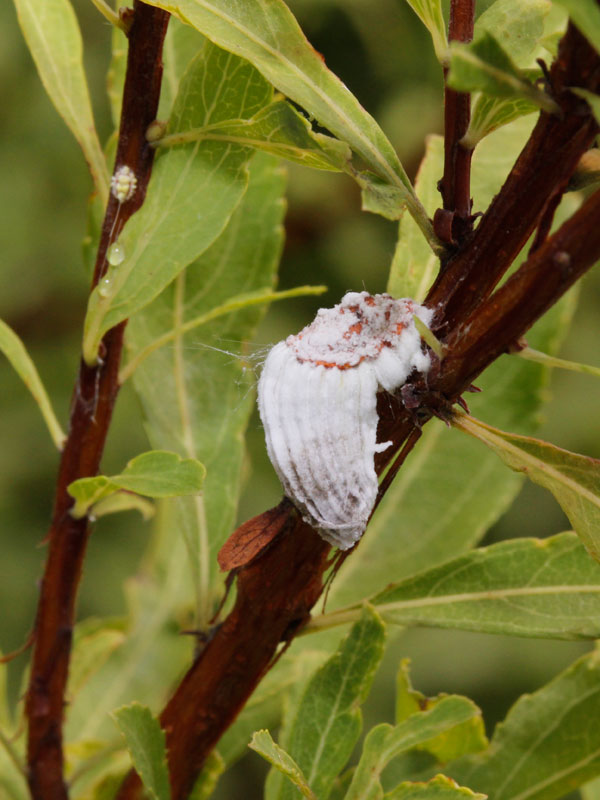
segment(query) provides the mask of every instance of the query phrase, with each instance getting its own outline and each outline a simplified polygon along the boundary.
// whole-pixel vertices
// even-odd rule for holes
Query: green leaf
[[[98,621],[89,619],[76,626],[72,654],[69,668],[68,693],[70,703],[87,681],[104,663],[115,649],[124,643],[126,636],[123,622],[118,623],[108,620]]]
[[[249,119],[237,119],[227,120],[181,133],[172,133],[163,137],[155,144],[160,147],[168,147],[188,142],[208,140],[229,142],[255,148],[309,167],[327,170],[342,171],[346,169],[351,158],[350,148],[344,143],[334,138],[313,132],[309,121],[283,99],[277,99]]]
[[[394,149],[378,125],[346,87],[326,66],[322,58],[309,43],[283,0],[252,0],[242,3],[232,3],[228,0],[152,0],[151,4],[162,8],[196,28],[216,44],[247,59],[284,95],[297,103],[340,140],[346,142],[378,176],[401,191],[408,208],[429,241],[436,244],[431,225],[416,196]]]
[[[361,189],[362,210],[377,214],[391,220],[397,220],[401,219],[406,208],[403,192],[396,186],[389,184],[372,172],[365,171],[361,172],[354,172],[354,176]],[[422,228],[417,224],[417,228],[420,237],[423,241],[426,252],[430,255],[433,249],[433,258],[444,250],[439,243],[433,243],[423,238]]]
[[[195,783],[188,800],[207,800],[214,792],[218,781],[225,769],[225,761],[217,750],[213,750],[207,758],[200,774]]]
[[[370,600],[387,623],[406,626],[424,625],[509,635],[565,639],[594,639],[600,637],[600,569],[574,534],[564,533],[543,540],[531,539],[517,539],[482,548],[391,586]],[[317,628],[341,623],[356,618],[359,612],[358,608],[316,617],[312,624]]]
[[[169,779],[166,756],[166,737],[158,721],[152,714],[150,709],[138,703],[133,703],[116,710],[112,715],[125,737],[130,754],[135,768],[146,788],[154,800],[170,800],[170,794]]]
[[[235,518],[243,458],[243,436],[252,407],[253,373],[248,367],[246,340],[251,339],[264,312],[264,306],[250,304],[225,315],[216,313],[234,299],[273,284],[281,247],[284,177],[273,157],[257,152],[251,162],[249,188],[225,231],[209,249],[155,301],[129,322],[126,341],[131,360],[160,338],[178,330],[170,345],[153,351],[134,372],[134,383],[143,407],[147,430],[153,446],[171,449],[183,455],[200,459],[208,469],[202,497],[177,501],[178,521],[175,528],[182,531],[188,544],[188,562],[193,571],[200,621],[207,622],[213,614],[213,603],[223,583],[217,568],[216,554],[231,531]],[[184,328],[188,322],[215,316],[200,329]],[[224,340],[227,352],[219,352]]]
[[[442,764],[466,755],[480,751],[486,748],[488,744],[481,715],[475,715],[468,718],[462,723],[436,736],[432,739],[421,743],[417,749],[426,751],[434,756],[438,762]],[[410,682],[409,667],[409,659],[402,659],[396,681],[396,723],[401,723],[413,714],[433,708],[445,698],[444,694],[432,698],[428,698],[420,692],[414,690]]]
[[[327,286],[300,286],[292,289],[277,292],[269,288],[233,296],[221,305],[214,307],[205,313],[188,320],[179,327],[171,329],[148,344],[131,359],[119,373],[119,380],[120,384],[124,383],[147,357],[156,350],[176,340],[180,337],[222,316],[257,305],[265,304],[281,300],[309,295],[321,295],[327,290]]]
[[[400,222],[398,241],[392,262],[388,284],[388,291],[395,297],[410,297],[419,302],[423,301],[439,269],[439,260],[427,245],[414,221],[406,216]],[[426,138],[425,153],[416,177],[415,188],[428,216],[433,217],[436,208],[440,206],[440,195],[436,184],[443,173],[444,141],[441,136],[431,135]]]
[[[582,800],[599,800],[600,796],[600,777],[591,781],[580,788],[580,793]]]
[[[0,729],[0,795],[7,800],[27,800],[30,796],[26,779],[24,766],[9,737]]]
[[[496,0],[475,20],[474,39],[486,32],[492,34],[497,41],[519,68],[533,67],[538,54],[536,49],[545,32],[545,24],[551,9],[551,0]]]
[[[600,9],[594,0],[552,0],[567,11],[572,21],[595,49],[600,53]]]
[[[437,59],[441,64],[445,64],[448,56],[448,45],[446,33],[446,28],[443,16],[441,4],[441,0],[407,0],[408,3],[418,16],[426,27],[431,35]]]
[[[550,490],[557,500],[589,552],[596,560],[600,560],[600,460],[572,453],[537,439],[506,433],[466,415],[456,414],[453,420],[454,426],[485,443],[513,470],[524,473],[534,482]]]
[[[509,123],[518,118],[538,111],[538,105],[528,99],[522,97],[500,98],[480,93],[476,93],[473,99],[471,118],[467,132],[461,140],[461,144],[468,149],[473,149],[483,138],[496,129]]]
[[[66,438],[52,408],[50,400],[34,364],[21,340],[6,323],[0,320],[0,350],[6,357],[31,393],[40,410],[55,445],[60,451]]]
[[[180,86],[181,80],[193,60],[200,52],[207,43],[206,38],[193,28],[182,23],[177,18],[170,19],[163,49],[163,57],[164,65],[160,99],[157,120],[167,120],[172,112]]]
[[[109,477],[101,475],[91,478],[84,478],[74,481],[67,487],[67,491],[76,501],[70,513],[76,518],[84,517],[92,506],[120,489],[151,497],[171,497],[197,493],[201,490],[206,471],[203,465],[193,458],[182,459],[178,454],[166,451],[155,450],[144,453],[130,460],[122,473]]]
[[[95,363],[99,342],[105,332],[149,303],[188,265],[210,246],[223,230],[247,188],[247,163],[252,153],[252,149],[225,142],[204,141],[169,149],[156,162],[146,198],[142,207],[128,222],[119,238],[125,257],[123,263],[109,268],[106,276],[91,294],[84,329],[84,357],[88,363]],[[182,131],[229,119],[251,116],[271,100],[272,90],[250,64],[207,43],[182,80],[168,130]]]
[[[262,727],[279,725],[290,694],[296,693],[306,680],[306,676],[312,674],[324,661],[327,656],[327,651],[305,648],[294,654],[293,650],[286,653],[268,673],[251,696],[233,725],[227,730],[219,743],[219,750],[228,766],[247,753],[248,742],[254,732]]]
[[[488,750],[476,756],[472,756],[447,766],[445,771],[459,782],[498,800],[551,800],[565,796],[590,779],[600,774],[600,727],[596,724],[600,711],[600,656],[597,650],[577,661],[552,681],[534,694],[522,696],[510,710],[504,722],[497,726]]]
[[[511,502],[523,481],[506,468],[492,452],[486,452],[473,441],[435,420],[427,424],[421,438],[383,499],[361,541],[361,558],[345,560],[332,584],[328,604],[329,609],[353,604],[380,591],[386,585],[449,560],[473,546]],[[520,433],[532,433],[538,424],[540,407],[544,399],[547,371],[539,365],[507,355],[502,357],[476,381],[482,393],[466,395],[473,413],[500,427]],[[475,210],[484,209],[498,191],[530,133],[533,120],[523,117],[486,137],[474,152],[472,174],[472,192]],[[550,353],[555,352],[573,311],[575,295],[570,295],[541,319],[527,335],[530,345]],[[402,265],[395,259],[396,269],[390,277],[389,291],[395,296],[412,295],[414,287],[419,285],[419,251],[410,249],[417,239],[409,234],[414,224],[406,215],[401,222],[400,248],[404,240],[408,242]],[[440,139],[428,147],[428,161],[421,168],[421,198],[436,197],[435,185],[441,174],[442,147]],[[573,212],[575,203],[569,202],[559,209],[559,220]],[[430,277],[423,277],[421,286],[426,289]],[[436,268],[431,265],[432,277]]]
[[[552,98],[529,82],[525,74],[514,63],[510,57],[491,33],[485,30],[479,37],[470,44],[452,43],[450,50],[450,70],[447,83],[454,89],[467,92],[479,90],[496,97],[523,98],[537,105],[544,110],[553,113],[558,110],[558,106]]]
[[[390,792],[384,795],[384,800],[485,800],[486,795],[474,792],[468,788],[459,786],[454,780],[443,775],[437,775],[429,781],[423,783],[403,782]]]
[[[103,205],[107,202],[109,181],[106,163],[96,132],[83,64],[81,35],[75,14],[68,0],[14,0],[20,25],[43,84],[53,104],[66,123],[81,147],[89,167],[94,183]]]
[[[516,539],[479,549],[389,587],[371,600],[386,622],[405,626],[426,625],[509,635],[565,639],[594,639],[600,637],[600,614],[598,600],[600,593],[600,570],[573,533],[564,533],[544,540],[530,539]],[[306,632],[355,620],[360,612],[357,607],[316,617]]]
[[[109,715],[114,709],[134,699],[153,708],[161,708],[193,657],[193,638],[181,635],[182,620],[191,620],[188,610],[192,591],[183,538],[174,534],[178,529],[173,500],[158,502],[154,537],[139,573],[130,578],[124,586],[128,610],[126,638],[122,645],[115,648],[99,669],[89,676],[70,704],[65,729],[65,739],[68,744],[84,741],[113,740],[114,728]]]
[[[290,711],[291,723],[288,727],[283,745],[297,764],[317,797],[327,797],[334,780],[349,759],[361,731],[362,717],[359,706],[366,698],[384,650],[385,629],[376,613],[366,606],[360,619],[352,628],[335,653],[315,674],[308,683],[296,707]],[[267,800],[286,800],[295,796],[294,790],[279,773],[272,770],[268,778],[266,796]]]
[[[155,507],[153,503],[138,495],[123,491],[116,491],[115,493],[95,503],[92,508],[92,515],[96,519],[109,514],[133,510],[139,511],[144,520],[148,520],[154,516],[155,512]]]
[[[497,0],[476,20],[475,37],[486,31],[493,35],[510,56],[515,65],[520,68],[534,66],[536,57],[542,54],[541,46],[545,31],[545,25],[551,6],[549,0]],[[521,116],[538,111],[538,105],[530,100],[522,97],[503,98],[477,93],[472,99],[471,117],[468,130],[462,140],[464,147],[474,148],[481,139],[497,128]]]
[[[258,753],[283,775],[288,778],[292,785],[296,786],[302,795],[310,800],[318,800],[316,796],[306,781],[301,769],[286,751],[274,742],[267,730],[262,730],[254,733],[251,741],[248,746]]]
[[[474,717],[480,717],[480,710],[467,698],[452,695],[443,698],[429,710],[413,714],[404,721],[394,727],[385,723],[372,728],[366,736],[361,757],[345,800],[380,800],[383,796],[383,791],[380,781],[381,774],[387,765],[397,756],[422,744],[444,733]]]

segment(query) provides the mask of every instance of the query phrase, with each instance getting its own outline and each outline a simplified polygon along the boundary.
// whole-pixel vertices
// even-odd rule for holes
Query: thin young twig
[[[108,332],[102,342],[99,364],[91,367],[81,362],[72,400],[69,431],[60,463],[52,521],[47,537],[49,549],[42,582],[34,630],[35,638],[30,680],[27,694],[28,742],[27,754],[29,787],[33,800],[66,800],[67,794],[63,772],[62,725],[76,598],[89,531],[87,519],[74,520],[68,512],[73,500],[67,493],[67,487],[74,479],[95,475],[98,469],[118,389],[118,372],[125,322]],[[157,111],[162,71],[161,52],[169,16],[166,12],[147,6],[136,0],[132,25],[129,34],[129,53],[116,164],[127,164],[137,176],[137,190],[130,200],[120,203],[111,195],[106,211],[92,284],[92,289],[107,269],[106,252],[125,222],[143,201],[151,170],[154,152],[146,143],[145,132]]]
[[[446,243],[459,245],[472,229],[472,223],[470,189],[470,174],[472,150],[462,146],[461,141],[467,131],[470,120],[470,94],[458,92],[446,85],[444,92],[445,103],[444,172],[440,185],[443,203],[443,208],[434,219],[435,232]],[[451,0],[448,36],[449,41],[470,42],[473,36],[475,5],[475,0]],[[447,67],[444,71],[444,78],[447,74]]]

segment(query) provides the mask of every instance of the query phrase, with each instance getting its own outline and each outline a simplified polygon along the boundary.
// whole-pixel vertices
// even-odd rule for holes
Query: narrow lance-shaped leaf
[[[65,436],[53,410],[47,393],[34,364],[21,340],[7,324],[0,320],[0,351],[4,354],[30,391],[39,408],[54,443],[58,449],[62,449]]]
[[[441,5],[441,0],[407,0],[408,3],[419,17],[430,33],[437,59],[441,64],[445,64],[448,56],[448,45],[446,33],[446,28]]]
[[[380,781],[381,774],[390,761],[405,752],[448,731],[475,716],[480,716],[480,710],[467,698],[452,695],[444,698],[430,710],[413,714],[404,721],[394,727],[388,724],[382,724],[372,728],[365,738],[362,754],[346,796],[345,800],[382,800],[383,791]]]
[[[224,303],[214,307],[204,313],[185,321],[177,328],[173,328],[150,342],[135,354],[120,372],[119,379],[120,384],[127,380],[144,360],[158,349],[176,340],[183,335],[190,333],[220,317],[258,305],[262,305],[286,299],[310,295],[321,295],[327,290],[327,286],[301,286],[277,292],[269,288],[233,296]]]
[[[597,723],[600,712],[600,656],[597,650],[580,659],[543,688],[532,694],[522,696],[510,710],[505,720],[497,726],[488,749],[480,754],[462,759],[446,766],[445,771],[460,783],[468,786],[475,791],[487,793],[496,800],[552,800],[563,797],[600,773],[600,727]]]
[[[291,782],[291,784],[297,788],[303,796],[309,800],[317,800],[317,798],[310,788],[300,768],[287,752],[273,741],[268,731],[262,730],[254,733],[251,741],[248,746],[258,753]]]
[[[293,721],[288,725],[282,744],[301,770],[307,783],[317,797],[326,797],[335,779],[349,758],[360,734],[362,723],[360,704],[366,699],[376,670],[383,654],[385,630],[377,614],[366,606],[361,617],[340,645],[337,652],[319,669],[308,683],[296,707],[290,710],[289,716]],[[294,788],[277,772],[272,770],[267,781],[266,800],[292,800],[296,795]]]
[[[148,708],[138,703],[133,703],[116,710],[112,715],[125,737],[134,766],[144,785],[153,800],[170,800],[169,779],[166,756],[166,744],[165,733],[161,728],[158,721]]]
[[[412,188],[394,149],[378,125],[346,87],[326,66],[323,59],[310,45],[292,14],[282,0],[252,0],[242,3],[232,3],[227,0],[152,0],[152,4],[162,8],[196,28],[218,45],[248,59],[278,90],[301,106],[322,125],[351,147],[382,180],[396,187],[427,238],[435,246],[436,240],[430,223]]]
[[[247,163],[253,151],[249,148],[227,142],[203,141],[168,149],[156,162],[146,198],[142,207],[128,222],[119,238],[121,259],[110,267],[105,277],[91,294],[84,329],[84,357],[89,364],[94,362],[101,337],[105,332],[149,303],[190,263],[209,247],[223,230],[246,190],[247,182]],[[193,61],[182,80],[168,130],[183,131],[228,119],[250,117],[271,101],[272,89],[249,63],[208,44]]]
[[[193,570],[199,617],[205,623],[212,617],[213,602],[223,580],[217,571],[216,554],[232,528],[236,511],[243,456],[243,433],[253,406],[253,376],[246,342],[251,339],[266,306],[249,302],[249,295],[273,284],[282,242],[284,176],[278,162],[265,153],[255,153],[250,165],[248,190],[221,236],[176,282],[129,322],[126,344],[133,363],[157,341],[177,332],[167,346],[153,351],[134,372],[134,382],[146,419],[146,428],[153,446],[173,450],[186,457],[197,457],[208,468],[202,496],[177,500],[178,518],[176,528],[184,533],[189,552],[186,567]],[[236,309],[228,305],[245,296],[242,306]],[[203,318],[202,328],[186,327]],[[219,313],[228,307],[229,314]]]
[[[14,0],[20,25],[45,88],[54,105],[79,143],[86,159],[96,188],[104,205],[108,197],[108,175],[106,163],[96,132],[83,64],[81,35],[75,14],[69,0]]]
[[[565,533],[543,540],[531,539],[516,539],[479,549],[389,587],[371,600],[386,622],[405,626],[423,625],[509,635],[564,639],[594,639],[600,637],[600,566],[591,558],[575,534]],[[312,621],[313,630],[354,620],[360,612],[358,607],[317,617]]]
[[[84,516],[92,506],[121,489],[150,497],[172,497],[196,493],[201,490],[206,471],[203,465],[195,459],[182,459],[178,454],[165,451],[149,451],[130,460],[122,473],[112,476],[99,476],[79,479],[68,485],[68,492],[75,500],[75,504],[71,510],[71,515],[77,518]]]
[[[520,69],[535,66],[535,57],[541,53],[541,40],[545,33],[545,21],[551,6],[550,0],[529,0],[525,4],[519,0],[496,0],[475,22],[475,39],[486,31],[493,35],[496,39],[509,54],[516,67]],[[477,92],[472,99],[471,117],[467,132],[461,141],[464,147],[473,148],[485,136],[495,129],[521,116],[538,111],[538,105],[529,99],[521,97],[499,97]]]
[[[448,75],[448,84],[454,89],[466,92],[480,90],[490,95],[509,98],[522,97],[534,103],[544,110],[553,113],[558,111],[558,106],[552,98],[529,82],[524,72],[518,69],[509,56],[491,33],[486,31],[470,44],[451,43],[450,71]]]
[[[564,450],[538,439],[506,433],[463,414],[455,414],[452,422],[454,426],[480,440],[492,448],[511,469],[525,473],[531,480],[552,492],[590,553],[596,560],[600,560],[600,461]]]
[[[388,290],[393,297],[412,297],[418,302],[423,301],[439,269],[439,260],[427,245],[413,219],[405,217],[400,220],[398,240],[390,271]],[[440,202],[440,195],[436,185],[443,170],[444,142],[441,136],[431,135],[426,138],[425,153],[416,177],[415,188],[428,214],[432,217]]]
[[[339,171],[345,170],[351,158],[351,150],[345,143],[331,137],[313,132],[308,120],[283,99],[277,99],[248,120],[234,119],[225,121],[180,133],[175,132],[163,137],[156,142],[156,146],[161,147],[171,146],[192,141],[211,140],[231,142],[256,148],[312,168]]]
[[[202,771],[197,779],[189,796],[189,800],[208,800],[214,793],[218,780],[225,770],[225,762],[218,750],[213,750],[205,761]]]

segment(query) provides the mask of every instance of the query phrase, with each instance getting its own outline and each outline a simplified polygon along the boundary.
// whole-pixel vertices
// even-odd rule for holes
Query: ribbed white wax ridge
[[[375,295],[349,292],[335,308],[319,310],[316,319],[298,334],[274,346],[265,361],[258,387],[258,402],[269,456],[288,496],[301,511],[304,519],[319,531],[325,540],[343,550],[351,548],[363,534],[377,496],[378,485],[373,456],[392,443],[376,443],[377,423],[376,396],[380,389],[392,392],[399,388],[413,371],[427,372],[431,364],[413,320],[415,314],[428,326],[433,315],[432,311],[407,299],[396,300],[385,294]]]

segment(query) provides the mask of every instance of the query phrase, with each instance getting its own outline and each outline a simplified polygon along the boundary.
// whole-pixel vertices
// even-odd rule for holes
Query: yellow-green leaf
[[[76,501],[70,513],[76,518],[85,516],[93,505],[103,500],[120,489],[151,497],[171,497],[197,493],[201,490],[206,471],[201,463],[191,458],[183,459],[176,453],[156,450],[142,454],[129,461],[122,473],[108,477],[103,475],[76,480],[68,486],[68,492]]]
[[[20,25],[45,88],[54,105],[79,143],[86,158],[95,186],[104,205],[108,196],[108,173],[105,159],[96,132],[86,78],[83,66],[81,34],[75,14],[69,0],[14,0]]]
[[[55,415],[45,388],[34,364],[21,340],[7,324],[0,320],[0,348],[31,393],[40,410],[54,443],[59,450],[61,450],[65,439],[65,435]]]
[[[591,555],[600,562],[600,460],[576,454],[535,438],[507,433],[466,415],[456,413],[453,419],[453,425],[488,445],[513,470],[524,473],[534,482],[548,489],[552,492]]]

